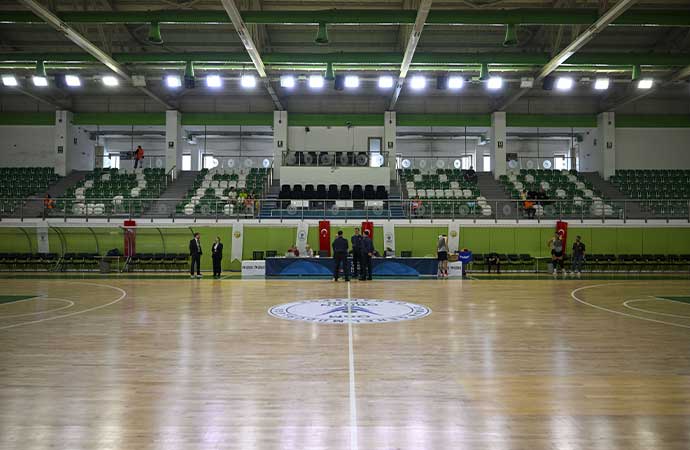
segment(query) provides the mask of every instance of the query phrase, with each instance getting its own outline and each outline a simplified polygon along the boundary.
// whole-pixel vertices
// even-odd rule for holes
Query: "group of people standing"
[[[559,268],[564,277],[566,274],[564,264],[564,243],[561,234],[556,232],[553,238],[547,244],[551,251],[553,273],[553,277],[557,277]],[[573,244],[572,250],[571,273],[580,279],[582,269],[584,265],[586,248],[584,243],[581,240],[581,236],[577,235]]]
[[[189,250],[191,259],[190,272],[191,278],[202,278],[200,269],[201,261],[201,256],[203,253],[202,247],[200,241],[200,234],[198,233],[194,233],[194,237],[189,244]],[[217,279],[221,277],[221,269],[223,249],[223,245],[219,236],[217,236],[212,245],[211,250],[213,265],[213,277]]]
[[[357,278],[361,281],[372,280],[372,259],[375,251],[369,230],[365,230],[362,235],[359,228],[355,228],[354,234],[351,238],[353,265],[353,277]],[[346,282],[350,280],[350,268],[348,260],[349,248],[349,243],[343,236],[343,231],[339,230],[335,239],[332,244],[335,263],[334,276],[334,281],[338,282],[341,265]]]

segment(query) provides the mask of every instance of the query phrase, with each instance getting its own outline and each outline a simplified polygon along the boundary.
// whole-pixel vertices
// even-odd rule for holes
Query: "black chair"
[[[378,199],[384,200],[388,198],[388,193],[385,187],[386,186],[377,186],[376,189],[375,194],[375,198]]]
[[[339,197],[342,200],[347,200],[351,199],[352,194],[351,193],[349,185],[341,185]]]
[[[329,257],[329,252],[324,250],[319,250],[318,255],[319,253],[319,257],[326,258],[324,257]]]
[[[264,256],[264,252],[262,251],[253,251],[252,258],[254,260],[261,260],[265,259]]]
[[[303,199],[303,193],[302,186],[300,185],[295,185],[292,190],[291,193],[290,198],[292,199],[299,200]]]
[[[323,200],[327,199],[328,194],[327,193],[326,186],[322,184],[318,184],[316,188],[315,198],[319,200]]]
[[[309,184],[304,186],[303,198],[307,200],[311,200],[316,198],[316,192],[313,185]]]
[[[338,186],[334,184],[330,184],[328,188],[328,192],[327,197],[330,200],[337,200],[339,197],[339,193]]]
[[[267,250],[265,253],[266,258],[273,258],[277,257],[277,251],[275,250]]]
[[[376,197],[373,185],[366,185],[364,189],[364,199],[367,200],[372,200],[376,198]]]
[[[400,254],[402,258],[408,258],[412,257],[412,251],[407,250],[405,251],[401,251]]]
[[[356,200],[360,200],[364,198],[364,195],[363,190],[361,185],[354,185],[352,188],[352,198]]]

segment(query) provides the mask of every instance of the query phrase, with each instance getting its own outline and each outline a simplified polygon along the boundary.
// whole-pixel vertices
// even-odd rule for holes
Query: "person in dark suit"
[[[190,241],[189,246],[190,255],[191,259],[190,272],[191,278],[195,278],[195,266],[196,268],[196,278],[202,278],[200,271],[200,263],[202,252],[200,241],[200,235],[198,232],[194,234],[194,238]]]
[[[334,281],[338,282],[340,266],[342,265],[345,278],[345,281],[350,281],[350,273],[348,261],[348,241],[343,236],[343,231],[339,230],[336,238],[333,242],[332,245],[335,263],[334,276]]]
[[[221,269],[222,259],[223,245],[219,236],[218,235],[212,246],[213,273],[213,278],[221,278]]]
[[[362,239],[361,256],[360,281],[372,280],[372,258],[374,254],[374,248],[372,240],[371,241],[369,230],[365,230],[364,235]]]
[[[352,247],[353,267],[353,277],[358,277],[360,270],[361,255],[362,241],[362,235],[360,234],[360,230],[357,226],[354,230],[354,234],[351,238]]]

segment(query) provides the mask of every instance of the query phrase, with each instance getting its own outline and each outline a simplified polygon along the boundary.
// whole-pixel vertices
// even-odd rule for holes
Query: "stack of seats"
[[[642,210],[654,214],[688,216],[688,203],[686,199],[690,197],[690,170],[617,170],[615,175],[610,178],[610,182],[631,199],[644,200],[640,203]]]
[[[253,203],[247,202],[247,199],[258,199],[263,196],[268,176],[268,169],[262,168],[253,168],[248,171],[217,168],[212,170],[206,169],[202,170],[194,181],[193,188],[189,190],[184,200],[176,206],[177,214],[190,215],[199,214],[214,215],[218,214],[227,215],[233,215],[237,213],[249,214],[253,213]]]
[[[434,215],[474,215],[491,216],[492,208],[482,196],[475,180],[465,179],[466,171],[459,169],[438,169],[434,172],[424,173],[418,169],[405,169],[399,172],[401,184],[407,193],[407,198],[421,201],[424,207],[424,200],[435,200],[431,202],[425,202],[432,205]]]
[[[19,167],[17,168],[0,168],[0,213],[11,213],[18,209],[23,200],[30,196],[40,194],[48,189],[48,187],[58,181],[60,177],[54,173],[54,169],[46,167]]]
[[[280,202],[285,207],[290,204],[288,200],[314,200],[318,201],[351,200],[388,200],[388,191],[385,186],[363,185],[343,185],[339,186],[335,184],[328,185],[320,184],[315,186],[310,183],[305,185],[282,185],[279,195],[279,199],[284,201]]]
[[[539,192],[543,188],[549,200],[544,202],[546,206],[535,204],[535,216],[554,215],[558,214],[562,215],[615,216],[619,214],[618,210],[603,200],[600,193],[593,187],[591,183],[575,170],[564,171],[536,169],[521,169],[519,172],[515,171],[507,175],[503,175],[498,179],[512,199],[519,199],[522,190]],[[551,205],[548,201],[554,201]]]
[[[59,211],[64,208],[76,215],[96,215],[126,213],[130,211],[138,214],[142,213],[142,202],[135,200],[158,198],[166,188],[166,180],[164,168],[156,168],[136,169],[131,171],[105,168],[107,169],[97,169],[87,174],[84,180],[66,191],[64,197],[71,200],[60,200],[57,205]]]

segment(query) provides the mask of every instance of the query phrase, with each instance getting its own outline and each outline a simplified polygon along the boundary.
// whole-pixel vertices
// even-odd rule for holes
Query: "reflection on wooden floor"
[[[381,281],[351,284],[352,297],[400,300],[427,305],[434,312],[423,319],[395,323],[352,326],[356,420],[353,431],[349,379],[348,327],[279,320],[266,314],[272,305],[308,299],[347,297],[347,284],[327,281],[285,281],[113,279],[109,280],[3,280],[0,289],[0,331],[0,449],[501,449],[690,449],[690,304],[681,299],[690,296],[689,281],[577,281],[573,280]],[[20,301],[12,300],[11,295],[26,296]]]

